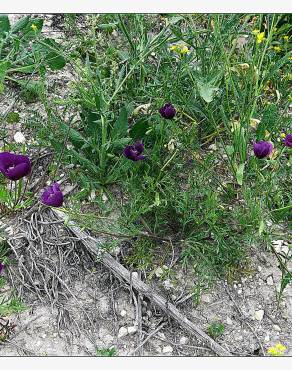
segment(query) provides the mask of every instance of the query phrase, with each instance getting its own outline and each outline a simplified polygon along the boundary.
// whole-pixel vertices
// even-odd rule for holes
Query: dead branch
[[[135,277],[123,266],[108,253],[99,248],[100,242],[81,231],[79,227],[77,227],[75,223],[71,222],[66,225],[71,231],[94,256],[97,256],[100,262],[119,278],[125,280],[128,284],[132,284],[133,288],[141,294],[149,299],[170,317],[176,321],[179,325],[196,337],[205,342],[207,346],[220,356],[232,356],[229,352],[217,343],[184,315],[172,304],[166,300],[163,296],[158,293],[151,287],[135,276]],[[61,220],[64,220],[65,214],[59,210],[54,210],[55,215]]]

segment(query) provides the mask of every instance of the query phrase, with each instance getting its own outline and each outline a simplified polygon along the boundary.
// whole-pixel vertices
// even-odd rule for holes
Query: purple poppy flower
[[[144,150],[144,146],[142,142],[137,142],[133,145],[129,145],[125,147],[123,153],[125,157],[133,161],[135,161],[144,160],[145,158],[144,154],[143,156],[142,154]]]
[[[4,265],[0,262],[0,276],[1,274],[4,269]]]
[[[287,134],[284,140],[285,147],[286,146],[291,148],[292,146],[292,134]]]
[[[63,194],[58,183],[53,183],[52,185],[46,188],[41,196],[41,201],[46,205],[54,207],[58,207],[62,206],[63,202]]]
[[[159,109],[159,111],[162,117],[166,119],[172,119],[176,115],[176,111],[175,107],[171,104],[170,103],[166,103],[164,106]]]
[[[31,170],[31,163],[29,157],[25,155],[18,155],[13,153],[7,152],[3,152],[1,153],[0,154],[0,170],[6,178],[7,178],[13,181],[16,181],[23,177],[24,177],[30,174]]]
[[[264,158],[268,156],[272,153],[273,149],[273,145],[271,142],[267,141],[258,141],[260,142],[256,142],[253,144],[253,148],[255,156],[260,159]]]

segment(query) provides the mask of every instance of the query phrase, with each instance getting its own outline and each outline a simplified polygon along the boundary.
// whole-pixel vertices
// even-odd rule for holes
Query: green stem
[[[102,135],[101,139],[102,139],[101,145],[100,162],[101,173],[101,177],[104,178],[105,173],[106,161],[106,152],[107,134],[107,122],[105,119],[104,115],[102,113],[101,117]]]
[[[260,79],[261,71],[263,62],[271,40],[272,40],[274,28],[275,15],[273,15],[272,24],[271,22],[271,27],[267,40],[266,40],[264,49],[261,54],[261,57],[259,63],[257,67],[257,71],[256,76],[254,100],[252,106],[249,117],[248,122],[249,122],[253,115],[256,106],[259,93],[260,90],[262,86],[262,82],[260,83],[263,79],[262,77],[260,81]]]
[[[289,205],[284,207],[271,210],[271,212],[273,212],[285,210],[291,208],[292,208],[292,204]]]
[[[118,14],[118,16],[120,23],[121,28],[127,39],[129,43],[134,54],[136,54],[136,48],[133,42],[132,41],[131,37],[120,14]]]

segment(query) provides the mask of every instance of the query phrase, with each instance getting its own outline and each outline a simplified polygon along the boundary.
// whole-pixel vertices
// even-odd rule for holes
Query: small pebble
[[[277,325],[273,325],[274,330],[279,331],[281,331],[281,328]]]
[[[172,289],[174,287],[170,280],[168,279],[164,281],[163,284],[165,289],[168,290]]]
[[[158,337],[163,340],[167,339],[166,338],[165,334],[161,332],[160,331],[157,335],[157,337]]]
[[[121,252],[121,248],[118,246],[114,247],[111,251],[110,249],[110,254],[117,257]]]
[[[238,292],[238,294],[242,294],[242,289],[239,289]]]
[[[254,316],[254,318],[258,321],[262,321],[262,320],[264,316],[264,310],[257,310],[259,311],[255,311]]]
[[[269,334],[267,334],[264,339],[265,342],[269,342],[270,341],[270,337]]]
[[[203,294],[201,298],[202,302],[206,303],[210,303],[212,301],[211,296],[207,294]]]
[[[211,150],[216,150],[217,148],[216,144],[214,143],[215,144],[211,144],[208,148]]]
[[[273,277],[271,276],[269,276],[266,281],[267,283],[267,285],[272,286],[274,284]]]
[[[132,272],[132,278],[137,279],[138,277],[138,272],[134,272],[136,271]]]
[[[188,343],[189,339],[188,338],[183,336],[183,337],[180,338],[180,341],[179,341],[181,345],[184,345]]]
[[[137,327],[135,326],[130,326],[132,327],[128,327],[128,334],[133,334],[137,332]]]
[[[226,322],[228,325],[232,325],[233,324],[232,320],[228,317],[227,316]]]
[[[161,267],[159,267],[155,270],[155,274],[157,277],[161,277],[163,275],[164,271]]]
[[[173,352],[173,348],[170,346],[165,346],[164,348],[163,346],[162,353],[169,353]]]
[[[148,310],[147,313],[147,315],[149,318],[152,317],[152,311]]]
[[[260,266],[257,267],[257,268],[260,273],[262,271],[262,267]]]
[[[118,334],[118,338],[121,338],[127,335],[128,333],[128,329],[124,327],[121,327],[119,330]]]
[[[108,201],[108,196],[107,198],[106,194],[102,194],[102,199],[104,203]]]
[[[127,315],[127,311],[125,310],[121,310],[120,315],[121,317],[125,317]]]

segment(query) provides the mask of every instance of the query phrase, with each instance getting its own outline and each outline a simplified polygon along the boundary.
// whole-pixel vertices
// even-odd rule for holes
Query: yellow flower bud
[[[273,48],[277,53],[282,51],[282,48],[279,46],[274,46]]]

